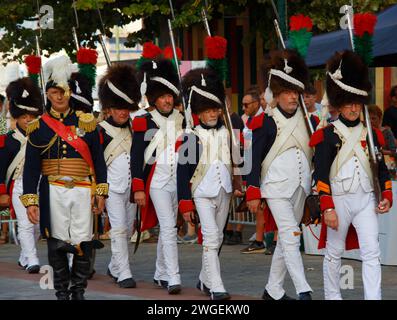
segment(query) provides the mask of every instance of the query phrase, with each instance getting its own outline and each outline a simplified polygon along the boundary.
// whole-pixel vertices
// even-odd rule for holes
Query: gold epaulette
[[[26,130],[26,134],[28,135],[35,131],[35,130],[39,129],[40,125],[40,121],[39,123],[40,117],[37,117],[39,118],[33,120],[29,122]]]
[[[96,124],[97,126],[96,120],[93,114],[91,113],[82,113],[78,115],[79,118],[78,127],[86,132],[93,132],[96,128]],[[77,115],[77,111],[76,114]]]

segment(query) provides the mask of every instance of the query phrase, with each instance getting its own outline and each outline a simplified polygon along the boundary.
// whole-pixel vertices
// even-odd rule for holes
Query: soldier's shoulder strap
[[[76,114],[79,120],[78,123],[78,127],[88,133],[95,131],[97,123],[96,120],[95,116],[91,113],[86,113],[79,111],[77,111]]]
[[[28,135],[40,128],[40,121],[41,117],[39,117],[35,119],[29,122],[29,123],[26,130],[26,134]]]

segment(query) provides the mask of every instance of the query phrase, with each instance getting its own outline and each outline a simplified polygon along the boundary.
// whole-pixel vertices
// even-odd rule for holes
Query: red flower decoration
[[[377,21],[377,16],[371,13],[363,13],[361,14],[355,14],[353,19],[354,23],[354,34],[359,37],[363,36],[366,31],[369,35],[373,35],[375,26]]]
[[[173,50],[171,46],[168,46],[163,49],[163,54],[164,58],[169,59],[174,59]],[[182,52],[180,48],[178,47],[176,47],[176,51],[178,60],[181,60],[182,58]]]
[[[97,63],[98,54],[96,50],[88,48],[81,47],[78,51],[77,54],[77,60],[78,64],[89,64],[96,65]]]
[[[367,145],[367,144],[366,140],[361,140],[361,145],[363,149],[365,149]]]
[[[225,58],[226,57],[227,47],[227,40],[224,38],[220,36],[212,36],[214,37],[207,36],[205,39],[206,56],[207,54],[208,59],[213,59],[220,60]]]
[[[312,30],[313,24],[311,19],[309,16],[305,16],[302,14],[298,14],[300,15],[291,16],[290,19],[290,30],[293,31],[298,31],[302,29],[306,28],[308,32]]]
[[[30,74],[38,74],[40,73],[41,63],[41,57],[33,55],[29,55],[25,57],[25,63],[27,67],[29,75]]]
[[[156,45],[151,42],[146,42],[143,44],[143,48],[142,57],[146,59],[150,59],[150,60],[154,59],[161,54],[161,49]]]

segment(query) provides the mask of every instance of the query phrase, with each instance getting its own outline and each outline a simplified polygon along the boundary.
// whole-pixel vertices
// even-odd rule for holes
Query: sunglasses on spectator
[[[242,103],[242,106],[245,108],[252,104],[253,103],[258,102],[260,101],[254,100],[253,101],[245,103]]]

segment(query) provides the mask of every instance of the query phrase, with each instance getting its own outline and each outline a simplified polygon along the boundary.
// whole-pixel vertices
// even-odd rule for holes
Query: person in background
[[[389,127],[392,131],[394,135],[394,137],[397,137],[397,85],[396,85],[391,88],[390,95],[391,100],[389,108],[384,112],[383,120],[383,124],[381,124],[385,127]]]
[[[310,85],[304,90],[304,101],[308,111],[310,115],[314,115],[315,116],[321,120],[321,106],[320,104],[318,109],[317,107],[316,98],[317,91],[312,84],[308,84]]]
[[[385,145],[382,149],[382,153],[385,155],[390,155],[395,156],[396,154],[396,140],[394,135],[391,129],[388,127],[381,126],[382,120],[382,110],[376,105],[369,105],[368,110],[370,115],[371,125],[374,129],[377,129],[381,131],[384,137],[385,141]]]

